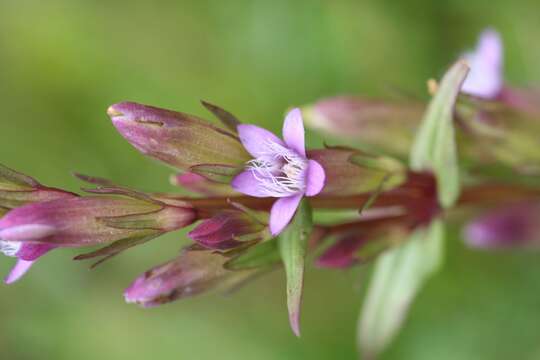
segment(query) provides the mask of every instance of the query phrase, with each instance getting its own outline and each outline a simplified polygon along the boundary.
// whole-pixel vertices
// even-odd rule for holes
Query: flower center
[[[252,171],[253,175],[259,182],[262,192],[271,197],[284,197],[296,194],[305,191],[305,173],[308,163],[306,159],[299,155],[294,151],[274,142],[269,142],[266,144],[267,150],[258,157],[248,162],[247,170]]]

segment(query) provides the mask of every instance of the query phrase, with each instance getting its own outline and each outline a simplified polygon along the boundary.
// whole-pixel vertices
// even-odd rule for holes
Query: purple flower
[[[294,109],[286,115],[283,128],[283,141],[267,130],[254,125],[238,125],[238,131],[241,141],[245,148],[254,158],[248,162],[245,170],[233,179],[232,185],[235,190],[254,197],[274,197],[279,199],[272,206],[269,225],[272,235],[277,235],[287,226],[294,214],[303,196],[315,196],[323,189],[325,181],[325,171],[319,163],[306,157],[303,120],[299,109]]]
[[[21,278],[30,268],[37,259],[58,246],[49,244],[26,243],[11,241],[0,241],[0,252],[4,253],[5,255],[17,258],[17,262],[8,275],[4,280],[7,285],[15,282]]]
[[[471,69],[462,87],[462,91],[469,94],[483,98],[492,99],[497,97],[500,93],[503,87],[503,77],[502,73],[503,57],[503,47],[502,42],[498,33],[492,29],[488,29],[481,34],[475,50],[464,55],[465,59],[469,61]]]
[[[177,230],[190,224],[196,219],[195,210],[188,206],[175,206],[156,201],[125,197],[112,197],[104,196],[80,197],[74,196],[70,198],[33,203],[13,209],[0,219],[0,251],[9,256],[17,257],[19,261],[6,280],[8,284],[20,278],[40,256],[57,247],[81,247],[123,241],[122,246],[112,247],[116,253],[134,244],[141,243],[142,239],[150,239],[166,232]],[[112,252],[98,252],[99,255],[108,255]]]

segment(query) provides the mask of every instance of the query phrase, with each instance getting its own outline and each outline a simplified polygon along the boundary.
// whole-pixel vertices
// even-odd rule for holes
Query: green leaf
[[[93,258],[98,257],[102,257],[96,263],[92,264],[90,268],[92,269],[115,256],[128,249],[145,243],[162,234],[154,232],[148,234],[137,236],[130,237],[116,241],[109,245],[91,252],[85,253],[74,257],[74,260],[84,260]]]
[[[0,189],[9,191],[14,190],[26,190],[38,188],[41,186],[36,180],[32,178],[0,164]]]
[[[300,327],[299,323],[300,317],[300,309],[302,296],[305,259],[308,239],[312,229],[312,212],[307,200],[303,199],[292,221],[278,238],[278,244],[286,274],[287,290],[287,302],[289,314],[289,319],[291,327],[296,336],[300,336]]]
[[[411,169],[419,171],[426,170],[432,170],[437,178],[439,203],[444,207],[449,207],[453,205],[459,196],[460,188],[459,173],[453,116],[454,106],[461,87],[469,71],[468,65],[463,61],[457,61],[444,76],[436,93],[431,101],[425,114],[412,147],[410,158]]]
[[[416,294],[427,279],[440,268],[443,257],[444,231],[444,223],[439,219],[435,219],[428,228],[422,228],[415,231],[403,244],[384,253],[376,260],[374,272],[363,307],[358,329],[358,345],[365,358],[374,359],[391,341],[397,333],[406,317],[406,313]]]
[[[251,269],[272,266],[280,261],[281,257],[276,239],[271,239],[273,240],[266,241],[250,247],[235,257],[227,261],[224,265],[225,268],[231,270],[238,270]]]
[[[237,126],[241,124],[241,123],[234,115],[218,106],[205,101],[201,101],[202,105],[211,112],[228,128],[236,133],[237,131]]]

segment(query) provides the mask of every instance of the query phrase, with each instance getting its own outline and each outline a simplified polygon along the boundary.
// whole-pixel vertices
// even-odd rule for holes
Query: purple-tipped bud
[[[138,278],[125,290],[124,296],[127,303],[136,303],[144,307],[152,307],[183,298],[194,296],[210,290],[227,289],[245,281],[254,271],[234,271],[226,270],[222,265],[229,259],[224,256],[212,251],[187,248],[176,258],[166,263],[149,270]]]
[[[79,258],[88,258],[96,256],[112,256],[132,246],[139,244],[163,233],[181,228],[192,223],[196,217],[194,209],[185,204],[167,204],[125,189],[115,188],[102,188],[93,191],[123,195],[127,197],[102,196],[82,197],[74,196],[24,205],[7,212],[0,220],[0,251],[6,255],[18,258],[18,262],[4,281],[9,284],[21,278],[38,258],[56,247],[80,247],[112,242],[112,245],[89,254],[83,255]]]
[[[493,210],[484,214],[467,225],[464,231],[465,242],[473,247],[490,249],[503,248],[538,247],[540,244],[540,203],[523,203]]]
[[[394,102],[351,96],[340,96],[321,100],[312,105],[306,106],[303,110],[305,121],[308,126],[334,136],[362,142],[364,144],[372,146],[384,152],[407,157],[416,130],[421,120],[426,105],[414,101],[406,102]]]
[[[352,235],[354,236],[347,236],[339,240],[322,254],[317,260],[316,265],[323,268],[347,268],[357,263],[359,259],[357,258],[356,253],[367,241],[365,236]]]
[[[4,166],[0,164],[0,216],[12,209],[26,204],[57,199],[65,199],[75,197],[75,194],[59,189],[47,187],[41,184],[34,179]]]
[[[147,202],[132,198],[108,197],[77,197],[73,198],[36,203],[17,208],[7,213],[0,221],[0,240],[7,241],[27,241],[74,247],[87,246],[111,242],[122,239],[154,232],[159,233],[176,230],[191,224],[195,219],[195,213],[193,208],[169,206],[164,204]]]
[[[241,245],[243,241],[252,241],[263,240],[265,236],[269,236],[266,226],[250,215],[238,210],[225,210],[211,218],[200,223],[195,229],[188,233],[188,236],[202,246],[209,249],[223,250],[233,248]]]
[[[242,167],[250,158],[240,142],[236,134],[229,131],[215,126],[195,116],[130,102],[123,102],[109,106],[107,112],[116,128],[124,138],[145,155],[159,160],[178,169],[187,170],[193,166],[203,164],[216,164],[234,167]]]
[[[329,268],[340,269],[349,267],[358,264],[363,264],[374,259],[385,250],[397,244],[413,227],[409,226],[404,217],[402,221],[397,220],[392,224],[388,223],[384,226],[384,222],[377,223],[375,219],[373,222],[367,221],[364,226],[363,230],[357,229],[355,232],[344,234],[317,259],[316,266],[323,268]]]

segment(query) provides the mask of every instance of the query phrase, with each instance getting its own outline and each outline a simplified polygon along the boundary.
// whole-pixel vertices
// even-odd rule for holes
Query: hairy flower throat
[[[285,197],[305,191],[305,174],[308,163],[306,159],[300,156],[292,150],[272,141],[267,141],[266,144],[267,151],[262,152],[259,157],[248,162],[247,170],[251,171],[260,184],[261,190],[271,197]]]

